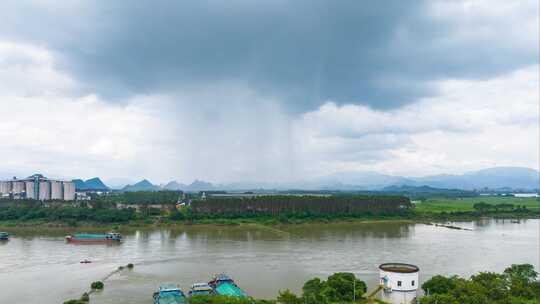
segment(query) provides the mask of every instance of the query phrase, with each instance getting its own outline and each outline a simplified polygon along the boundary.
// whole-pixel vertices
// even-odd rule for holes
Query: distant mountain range
[[[75,179],[71,181],[73,181],[75,185],[76,191],[107,191],[110,189],[97,177],[84,181],[81,179]]]
[[[141,181],[132,185],[126,185],[122,190],[127,192],[144,191],[158,191],[162,189],[158,186],[154,185],[147,180],[145,179]]]
[[[349,172],[341,172],[321,177],[290,183],[262,183],[252,182],[246,183],[214,184],[200,180],[196,180],[190,184],[183,184],[176,181],[171,181],[164,185],[155,185],[145,179],[137,183],[123,187],[121,191],[148,191],[171,190],[193,191],[228,190],[269,190],[273,189],[280,190],[327,190],[358,191],[367,190],[402,191],[406,188],[398,188],[403,186],[418,187],[426,186],[435,188],[471,190],[484,188],[497,189],[505,188],[517,190],[532,190],[540,188],[540,174],[537,170],[519,167],[495,167],[476,171],[469,172],[459,175],[451,175],[447,174],[422,177],[406,177],[389,175],[372,172],[353,171]],[[109,189],[97,177],[84,182],[80,180],[76,180],[76,189]],[[80,182],[82,188],[77,186]]]
[[[211,183],[198,180],[194,180],[190,185],[181,184],[175,181],[172,181],[166,184],[163,188],[167,190],[173,190],[194,191],[214,190],[215,186]]]
[[[540,188],[540,175],[539,171],[529,168],[513,167],[497,167],[474,171],[459,175],[451,175],[447,174],[422,177],[418,178],[386,175],[373,172],[342,172],[313,180],[309,183],[299,185],[312,189],[366,190],[380,190],[389,186],[399,186],[403,185],[414,186],[428,186],[437,188],[470,190],[486,188],[495,189],[499,188],[522,189],[536,189]]]

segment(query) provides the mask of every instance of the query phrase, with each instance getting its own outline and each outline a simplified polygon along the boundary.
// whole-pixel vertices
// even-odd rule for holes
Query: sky
[[[294,181],[346,171],[374,171],[391,175],[418,176],[447,173],[455,174],[496,166],[520,166],[538,169],[540,135],[539,82],[539,4],[537,0],[507,1],[503,0],[365,1],[282,0],[90,1],[7,0],[0,3],[0,157],[0,176],[23,176],[38,172],[54,177],[83,178],[98,176],[114,184],[147,178],[156,183],[178,180],[187,184],[196,178],[219,183],[251,181],[265,182]]]

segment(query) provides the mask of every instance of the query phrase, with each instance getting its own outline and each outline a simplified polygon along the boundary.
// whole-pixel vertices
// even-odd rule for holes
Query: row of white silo
[[[69,181],[50,180],[42,177],[37,178],[33,177],[30,177],[26,179],[16,179],[5,181],[0,181],[0,197],[15,199],[25,199],[48,200],[75,200],[75,186],[73,182]]]

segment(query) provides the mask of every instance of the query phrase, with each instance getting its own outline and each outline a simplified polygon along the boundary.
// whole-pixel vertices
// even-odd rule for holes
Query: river
[[[251,296],[262,298],[275,298],[279,290],[288,289],[299,291],[306,280],[316,276],[321,277],[340,271],[354,272],[372,288],[378,281],[378,265],[385,262],[406,262],[420,266],[420,284],[434,274],[454,274],[467,276],[478,271],[501,271],[512,263],[530,263],[539,268],[540,220],[531,220],[514,223],[508,220],[491,220],[451,223],[471,230],[456,230],[428,225],[393,222],[366,223],[315,224],[270,228],[257,226],[223,227],[193,226],[175,230],[144,230],[124,234],[124,241],[118,245],[75,245],[66,243],[62,233],[15,233],[9,241],[0,243],[0,303],[58,303],[71,298],[78,298],[88,287],[91,282],[101,279],[119,266],[134,263],[134,270],[126,270],[112,276],[106,281],[104,290],[92,295],[91,304],[125,304],[152,303],[151,294],[161,282],[176,282],[186,291],[193,282],[208,281],[212,274],[222,272],[230,274]],[[79,264],[84,259],[92,260],[92,264]]]

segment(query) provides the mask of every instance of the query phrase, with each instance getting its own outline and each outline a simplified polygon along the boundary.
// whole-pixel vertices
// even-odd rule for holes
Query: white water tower
[[[416,298],[419,281],[419,267],[410,264],[400,263],[386,263],[379,266],[380,279],[380,283],[383,288],[382,299],[387,302],[395,304],[409,304]]]

